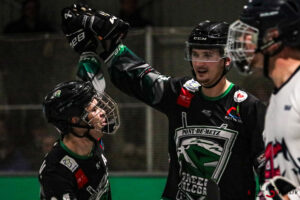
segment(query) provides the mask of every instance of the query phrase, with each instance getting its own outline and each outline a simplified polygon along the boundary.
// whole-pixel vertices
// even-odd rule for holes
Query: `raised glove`
[[[129,24],[118,18],[102,11],[95,10],[84,5],[80,4],[74,4],[71,8],[67,8],[63,10],[63,16],[66,23],[71,27],[76,27],[76,29],[81,28],[90,36],[90,32],[95,36],[101,41],[103,41],[103,46],[106,52],[113,51],[115,47],[119,44],[120,40],[124,38],[127,33],[129,28]],[[74,29],[68,32],[74,33]],[[75,39],[75,44],[78,40]],[[75,45],[72,42],[73,47]]]
[[[68,41],[70,45],[74,50],[80,54],[83,52],[88,51],[96,51],[97,46],[98,42],[93,32],[88,29],[85,29],[84,25],[84,15],[73,6],[71,7],[67,7],[63,9],[61,13],[62,21],[62,30],[66,36]]]
[[[280,176],[276,176],[267,182],[263,184],[262,189],[264,195],[266,199],[281,200],[283,199],[283,196],[288,195],[288,193],[292,191],[296,188],[290,181],[285,178]]]

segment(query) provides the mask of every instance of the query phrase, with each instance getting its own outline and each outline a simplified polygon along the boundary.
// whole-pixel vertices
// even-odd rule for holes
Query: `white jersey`
[[[280,175],[285,177],[291,181],[296,185],[300,186],[300,66],[293,75],[277,90],[272,94],[267,111],[265,122],[265,132],[266,158],[267,164],[266,162],[265,178],[269,179],[275,176]]]

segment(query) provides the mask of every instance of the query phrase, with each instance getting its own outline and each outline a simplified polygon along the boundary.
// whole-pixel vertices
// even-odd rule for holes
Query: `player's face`
[[[224,68],[224,66],[225,62],[223,57],[221,57],[219,51],[216,49],[192,49],[191,53],[193,69],[196,75],[196,78],[199,83],[203,85],[207,85],[208,86],[214,83],[222,75]]]
[[[97,107],[98,101],[98,100],[94,98],[88,105],[85,109],[87,113],[86,120],[90,126],[94,127],[95,128],[90,130],[90,134],[95,138],[98,139],[98,138],[103,136],[102,129],[107,123],[106,122],[106,115],[105,111],[98,106]]]

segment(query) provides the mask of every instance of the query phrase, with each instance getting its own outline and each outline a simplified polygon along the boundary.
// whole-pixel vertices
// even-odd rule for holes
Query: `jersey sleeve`
[[[123,92],[130,96],[132,96],[157,109],[162,112],[166,112],[166,110],[170,105],[170,103],[177,93],[176,86],[179,83],[178,80],[172,78],[161,74],[143,60],[136,55],[129,49],[124,45],[119,45],[111,58],[108,62],[108,70],[112,83],[119,89]]]
[[[260,101],[254,97],[250,95],[250,99],[248,103],[243,106],[246,106],[246,112],[242,114],[244,115],[243,120],[246,126],[246,132],[249,136],[250,142],[250,153],[253,166],[257,173],[259,177],[259,182],[262,183],[264,182],[264,173],[265,160],[264,151],[265,151],[263,138],[264,122],[266,110],[266,106]]]
[[[172,136],[169,136],[169,168],[168,175],[166,183],[162,196],[162,200],[175,199],[176,199],[176,195],[178,190],[179,178],[179,168],[178,159],[175,146],[175,142],[172,138]]]
[[[77,199],[75,191],[76,186],[74,184],[74,178],[72,174],[62,166],[59,166],[54,168],[50,169],[46,167],[40,174],[39,176],[40,186],[40,199],[42,200],[63,199],[78,200]]]

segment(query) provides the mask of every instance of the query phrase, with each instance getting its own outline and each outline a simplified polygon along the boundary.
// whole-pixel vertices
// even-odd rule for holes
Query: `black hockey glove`
[[[262,186],[262,191],[266,199],[281,200],[284,198],[282,197],[288,194],[288,193],[293,191],[293,190],[297,188],[288,180],[285,178],[280,176],[276,176],[267,182]]]
[[[101,54],[103,55],[107,54],[113,51],[124,37],[125,37],[127,33],[129,28],[129,24],[118,18],[112,15],[106,13],[102,11],[95,10],[81,4],[74,4],[71,9],[71,10],[77,14],[76,17],[76,24],[82,27],[87,33],[91,33],[95,36],[101,41],[105,51],[105,54]],[[104,59],[107,56],[103,56]]]
[[[81,11],[80,11],[74,6],[70,7],[67,7],[63,9],[61,13],[62,21],[62,30],[66,36],[67,39],[70,45],[74,50],[80,54],[83,52],[88,51],[96,51],[98,43],[98,42],[92,31],[85,29],[84,24],[84,16]]]

